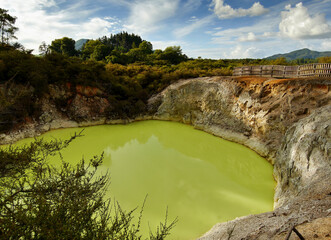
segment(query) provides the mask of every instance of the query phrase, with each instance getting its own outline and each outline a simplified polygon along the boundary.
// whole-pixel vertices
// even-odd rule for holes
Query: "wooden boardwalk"
[[[233,73],[234,76],[257,76],[266,77],[285,78],[308,77],[331,77],[331,63],[313,63],[315,64],[310,64],[294,66],[270,65],[248,66],[238,67],[234,68]]]

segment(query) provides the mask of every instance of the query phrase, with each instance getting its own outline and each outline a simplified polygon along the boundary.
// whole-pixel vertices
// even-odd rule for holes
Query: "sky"
[[[16,34],[19,42],[29,49],[35,49],[34,53],[38,53],[38,47],[43,41],[49,44],[56,38],[69,37],[78,40],[83,38],[94,39],[123,31],[140,35],[143,39],[151,42],[154,49],[164,49],[168,46],[181,46],[183,52],[189,57],[195,58],[199,57],[216,59],[239,58],[263,58],[275,54],[288,52],[304,48],[319,51],[331,51],[331,0],[262,0],[258,1],[250,0],[0,0],[0,8],[9,10],[9,14],[17,17],[16,26],[20,29]]]

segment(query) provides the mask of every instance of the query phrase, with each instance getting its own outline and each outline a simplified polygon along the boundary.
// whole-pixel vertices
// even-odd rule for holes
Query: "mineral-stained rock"
[[[191,124],[196,127],[212,134],[246,145],[268,159],[274,166],[274,176],[278,183],[275,196],[275,208],[273,212],[240,218],[230,222],[217,224],[200,239],[284,239],[293,226],[299,225],[298,229],[308,238],[312,235],[300,227],[304,224],[313,229],[309,232],[316,232],[313,238],[320,238],[324,233],[315,222],[323,222],[328,226],[331,213],[331,141],[331,94],[329,90],[331,81],[311,79],[307,80],[284,80],[241,77],[243,78],[216,77],[181,81],[172,85],[149,101],[155,110],[154,119],[173,120]],[[291,239],[295,239],[294,232]]]
[[[303,198],[309,198],[327,193],[331,191],[331,138],[330,134],[331,122],[331,105],[314,110],[312,114],[292,125],[287,131],[283,139],[283,143],[277,154],[274,168],[275,174],[278,178],[278,186],[276,194],[277,205],[283,205],[291,200],[294,196],[300,196]]]

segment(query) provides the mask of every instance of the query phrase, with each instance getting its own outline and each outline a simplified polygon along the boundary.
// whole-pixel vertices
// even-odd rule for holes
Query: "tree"
[[[323,56],[325,57],[321,57],[317,58],[318,62],[321,63],[331,63],[331,56]]]
[[[62,37],[64,38],[53,40],[50,47],[51,51],[54,52],[59,53],[66,56],[73,56],[77,55],[77,52],[75,48],[75,40],[72,39],[67,37]]]
[[[139,46],[138,48],[133,48],[129,50],[126,54],[128,56],[130,64],[138,61],[146,61],[148,55],[152,54],[153,52],[153,48],[151,43],[147,41],[143,41]]]
[[[109,55],[112,49],[111,47],[104,44],[99,40],[88,40],[84,45],[82,49],[82,55],[83,59],[86,59],[91,58],[98,61],[103,60]]]
[[[83,46],[81,51],[82,53],[83,58],[86,59],[91,57],[91,55],[94,51],[97,46],[102,45],[101,41],[99,40],[88,40]]]
[[[281,57],[279,58],[278,58],[274,60],[273,60],[269,63],[272,65],[288,65],[288,63],[285,57]]]
[[[161,54],[160,59],[162,60],[166,60],[170,62],[172,64],[179,64],[179,63],[187,60],[187,56],[186,55],[182,53],[182,50],[180,46],[169,46],[171,47],[167,47]]]
[[[106,45],[101,44],[101,45],[96,46],[92,54],[91,55],[91,59],[98,61],[104,60],[106,56],[108,56],[110,52],[109,46],[108,48]]]
[[[42,42],[42,43],[39,47],[39,49],[40,55],[44,56],[49,54],[50,52],[50,45],[48,45],[44,42]]]
[[[9,40],[13,38],[16,39],[15,32],[19,29],[16,27],[14,27],[14,25],[16,21],[16,17],[14,17],[8,14],[8,10],[7,10],[0,8],[0,24],[1,40],[1,44],[9,44]]]
[[[20,51],[23,52],[28,53],[26,54],[30,54],[35,50],[31,49],[26,49],[22,44],[18,42],[14,42],[11,46],[15,49]]]
[[[145,54],[152,54],[153,52],[153,47],[151,43],[147,41],[143,41],[139,46],[139,49]]]
[[[65,141],[54,140],[48,143],[42,140],[36,140],[28,146],[18,148],[12,147],[6,149],[0,148],[0,239],[100,239],[113,239],[134,240],[143,239],[139,233],[141,214],[136,225],[134,221],[134,210],[126,212],[120,207],[119,203],[114,203],[114,213],[111,212],[110,200],[104,200],[104,194],[109,182],[108,174],[97,178],[96,172],[103,159],[103,155],[91,158],[88,165],[82,160],[75,168],[63,160],[61,168],[55,168],[47,163],[48,157],[57,154],[77,137],[82,136],[78,134]],[[161,223],[155,234],[151,233],[149,239],[154,240],[162,240],[168,235],[170,230],[175,225],[175,221],[171,223]]]
[[[161,60],[161,58],[163,51],[160,49],[156,49],[153,53],[154,58],[158,60]]]
[[[113,35],[112,34],[109,38],[105,36],[99,39],[104,45],[109,46],[113,49],[115,48],[116,49],[121,51],[125,53],[129,51],[130,49],[135,48],[141,44],[142,42],[142,40],[140,36],[134,34],[130,34],[126,32],[120,32],[120,33]]]
[[[115,49],[113,50],[112,50],[110,55],[106,57],[106,61],[109,63],[116,63],[124,65],[128,63],[129,61],[128,56],[129,55],[125,54],[119,50]]]
[[[127,53],[125,54],[128,56],[130,64],[131,63],[135,63],[133,62],[141,61],[145,60],[146,56],[146,55],[143,50],[142,50],[139,48],[135,48],[133,49],[129,49],[131,50]]]

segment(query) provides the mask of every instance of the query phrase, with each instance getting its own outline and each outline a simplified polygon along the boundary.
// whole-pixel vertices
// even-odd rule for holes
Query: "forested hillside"
[[[331,57],[331,51],[322,52],[314,51],[313,51],[309,49],[306,48],[294,51],[293,51],[289,53],[282,54],[278,54],[265,58],[273,60],[279,58],[284,58],[288,61],[296,60],[297,59],[301,59],[308,60],[307,62],[309,62],[309,60],[313,61],[318,58],[325,57]]]

